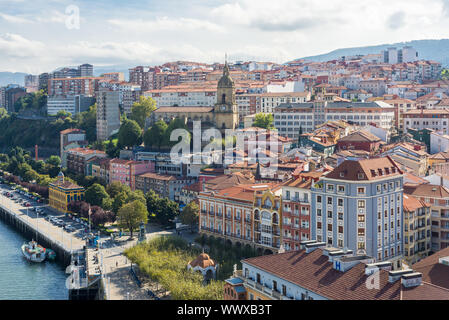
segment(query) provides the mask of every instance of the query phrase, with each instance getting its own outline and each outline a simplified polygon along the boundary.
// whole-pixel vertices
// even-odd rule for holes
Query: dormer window
[[[363,173],[358,173],[358,179],[364,179],[365,177]]]
[[[383,173],[381,168],[379,168],[378,171],[380,176],[382,176]]]
[[[344,177],[345,175],[345,174],[342,170],[340,173],[340,177]]]
[[[370,171],[373,178],[374,176],[375,178],[376,174],[375,170],[371,169]]]
[[[385,167],[384,170],[385,168],[385,172],[387,175],[391,172],[389,172],[389,168]]]

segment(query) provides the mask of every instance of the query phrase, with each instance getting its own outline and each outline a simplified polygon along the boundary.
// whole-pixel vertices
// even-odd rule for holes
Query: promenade
[[[76,237],[72,234],[67,232],[62,228],[54,225],[43,218],[38,216],[36,213],[17,203],[0,193],[0,207],[12,214],[37,232],[37,236],[33,237],[39,242],[39,236],[44,236],[49,240],[56,244],[67,252],[82,249],[85,243],[82,239]],[[6,189],[0,189],[1,192]]]

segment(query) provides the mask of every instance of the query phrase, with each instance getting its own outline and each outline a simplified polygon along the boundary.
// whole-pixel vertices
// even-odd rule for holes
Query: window
[[[321,203],[322,201],[322,197],[318,195],[317,198],[317,203]]]
[[[338,188],[338,192],[340,193],[344,193],[345,191],[345,187],[344,186],[340,186],[339,184]]]
[[[363,200],[358,200],[358,208],[365,208],[365,201]]]
[[[338,206],[343,206],[343,199],[338,199]]]
[[[338,232],[341,233],[343,233],[343,226],[339,226],[338,228]]]
[[[328,197],[327,199],[327,203],[331,205],[332,205],[333,202],[331,197]]]
[[[317,209],[317,216],[321,216],[321,209]]]
[[[365,236],[365,229],[358,229],[358,236]]]
[[[358,215],[358,222],[365,222],[365,216],[363,215]]]
[[[332,231],[332,225],[330,224],[328,224],[328,231]]]
[[[334,190],[334,185],[330,184],[327,184],[327,190],[333,192]]]
[[[332,211],[328,211],[327,217],[330,218],[332,218]]]
[[[358,187],[357,190],[358,194],[365,194],[365,187]]]

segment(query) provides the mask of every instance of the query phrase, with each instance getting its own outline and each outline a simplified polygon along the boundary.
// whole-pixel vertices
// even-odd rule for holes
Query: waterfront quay
[[[21,204],[15,202],[2,194],[4,190],[11,191],[2,187],[0,190],[0,218],[9,224],[13,226],[23,234],[31,239],[35,239],[40,244],[55,251],[57,255],[57,259],[67,265],[71,260],[71,252],[82,249],[86,242],[76,237],[72,234],[67,232],[62,228],[56,226],[45,220],[45,219]]]

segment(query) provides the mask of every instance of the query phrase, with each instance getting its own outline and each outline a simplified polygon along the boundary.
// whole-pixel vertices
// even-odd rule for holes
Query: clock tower
[[[215,104],[214,111],[215,123],[216,127],[224,133],[224,129],[236,129],[238,126],[238,113],[237,106],[235,102],[235,84],[230,75],[229,69],[227,61],[224,66],[223,75],[218,83],[217,92],[217,103]]]

